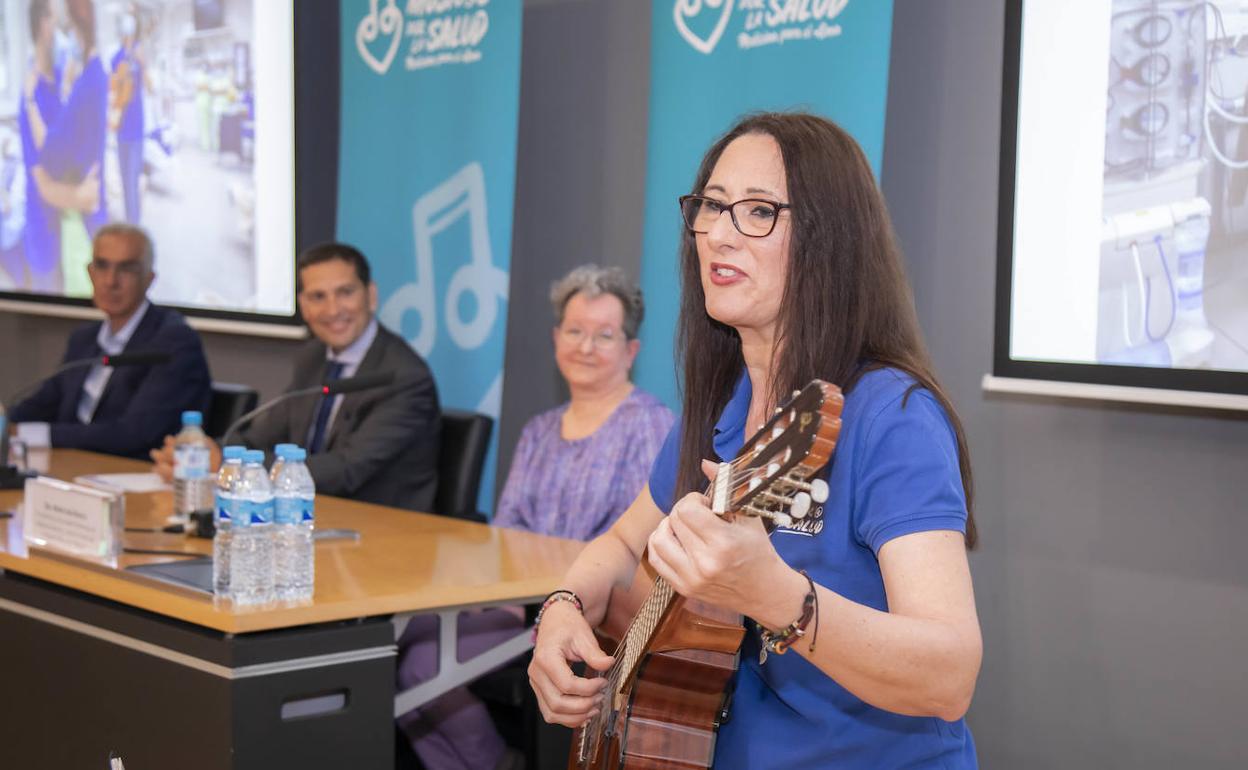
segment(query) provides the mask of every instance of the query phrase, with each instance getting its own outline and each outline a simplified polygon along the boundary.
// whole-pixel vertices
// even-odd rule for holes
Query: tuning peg
[[[811,504],[811,496],[805,492],[799,492],[793,497],[789,512],[792,517],[799,520],[804,519],[809,511]]]
[[[809,493],[814,502],[821,503],[825,502],[828,496],[829,488],[826,482],[821,479],[816,479],[811,482],[804,481],[798,478],[789,477],[785,479],[786,483],[799,490]]]
[[[794,398],[798,397],[801,393],[801,389],[795,389],[792,393],[792,397]]]
[[[756,507],[751,505],[741,507],[740,512],[770,520],[781,526],[788,527],[792,525],[792,518],[788,515],[778,512]]]
[[[790,507],[794,502],[794,498],[783,495],[775,492],[767,491],[763,491],[758,496],[782,507]]]
[[[825,503],[828,497],[829,487],[827,482],[821,479],[815,479],[810,486],[810,495],[813,500],[818,503]]]

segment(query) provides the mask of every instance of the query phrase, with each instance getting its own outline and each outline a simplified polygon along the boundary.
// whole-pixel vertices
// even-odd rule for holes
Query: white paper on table
[[[74,479],[75,483],[84,484],[127,492],[142,493],[169,491],[173,488],[152,471],[146,473],[116,473],[92,474],[79,476]]]

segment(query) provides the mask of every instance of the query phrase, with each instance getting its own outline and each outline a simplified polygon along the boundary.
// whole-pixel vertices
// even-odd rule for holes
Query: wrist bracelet
[[[540,606],[534,621],[532,632],[534,641],[536,640],[540,624],[543,617],[548,608],[557,602],[562,601],[570,602],[576,607],[577,611],[583,614],[583,604],[579,597],[572,591],[564,589],[558,589],[547,595]]]
[[[764,628],[761,624],[757,624],[761,643],[759,665],[765,663],[768,653],[784,654],[792,644],[805,635],[807,628],[813,619],[815,623],[808,651],[814,653],[818,627],[818,597],[813,580],[803,569],[800,573],[808,581],[809,591],[804,597],[802,611],[799,617],[783,629],[773,632]]]

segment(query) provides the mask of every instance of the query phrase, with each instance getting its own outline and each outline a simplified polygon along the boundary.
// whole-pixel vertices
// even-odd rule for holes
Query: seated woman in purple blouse
[[[587,541],[608,529],[645,485],[653,461],[675,417],[656,397],[634,386],[628,376],[640,345],[637,335],[645,310],[640,289],[617,268],[577,267],[553,286],[551,297],[557,322],[554,332],[555,360],[572,396],[569,402],[531,418],[522,431],[493,521],[495,525]],[[432,768],[507,768],[512,761],[483,704],[462,687],[398,718],[422,764]],[[425,617],[412,620],[400,641],[399,688],[405,690],[433,676],[437,666],[437,618]],[[467,659],[514,636],[524,626],[520,612],[498,609],[460,615],[459,659]]]
[[[640,344],[637,335],[643,313],[642,293],[617,270],[586,266],[576,269],[555,285],[551,295],[558,322],[554,332],[555,360],[572,396],[569,402],[531,418],[522,431],[493,524],[586,541],[607,530],[646,482],[651,464],[675,417],[656,397],[634,386],[628,376]]]

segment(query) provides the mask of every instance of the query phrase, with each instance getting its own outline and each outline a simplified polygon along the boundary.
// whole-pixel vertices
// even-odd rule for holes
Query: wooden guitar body
[[[738,652],[745,630],[740,616],[676,596],[660,621],[629,690],[615,703],[619,715],[590,761],[581,762],[577,747],[581,734],[578,730],[568,766],[572,770],[704,770],[713,760],[716,731],[726,715],[729,683],[738,665]],[[640,606],[635,597],[645,596],[653,585],[653,574],[644,562],[628,595],[613,595],[604,628],[603,649],[614,649],[613,639],[622,636],[619,620],[628,621]]]

